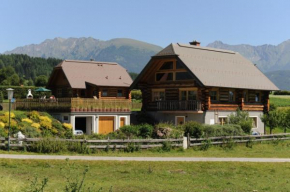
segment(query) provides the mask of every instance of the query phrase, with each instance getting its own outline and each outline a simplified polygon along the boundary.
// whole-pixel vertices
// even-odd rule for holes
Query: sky
[[[0,17],[1,21],[0,36],[0,53],[22,46],[30,44],[38,44],[47,39],[52,39],[56,37],[68,38],[71,37],[91,37],[102,40],[109,40],[115,38],[130,38],[158,45],[164,47],[171,43],[179,42],[184,43],[194,40],[200,41],[202,46],[218,40],[231,45],[240,44],[260,45],[267,44],[271,44],[276,45],[290,38],[290,0],[190,0],[73,0],[0,0]]]

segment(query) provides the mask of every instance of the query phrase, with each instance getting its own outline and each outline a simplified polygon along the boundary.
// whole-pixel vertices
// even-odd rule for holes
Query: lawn
[[[273,104],[278,107],[285,107],[290,106],[290,96],[288,95],[270,95],[270,104]]]
[[[85,183],[86,187],[92,187],[92,191],[97,191],[102,188],[102,191],[130,191],[152,191],[156,192],[163,191],[256,191],[288,191],[290,187],[289,177],[285,176],[290,174],[290,163],[249,163],[227,162],[117,162],[111,161],[107,162],[101,161],[97,162],[89,161],[64,161],[26,160],[6,160],[2,159],[0,162],[0,191],[23,191],[24,189],[32,191],[36,187],[29,187],[36,176],[38,179],[38,186],[43,179],[47,176],[48,182],[44,191],[63,191],[67,182],[65,178],[68,177],[72,180],[76,179],[79,183],[84,171],[88,167]],[[83,190],[88,192],[88,189]]]
[[[273,157],[282,158],[290,158],[290,141],[275,141],[273,142],[253,143],[253,145],[247,147],[245,143],[237,145],[230,149],[225,146],[211,146],[208,150],[204,151],[199,149],[198,147],[192,148],[185,150],[179,149],[175,149],[168,152],[158,149],[144,150],[131,153],[120,151],[112,151],[106,152],[102,150],[89,154],[84,155],[101,156],[106,156],[129,157],[256,157],[275,158]],[[34,155],[38,153],[25,152],[15,151],[11,151],[10,154],[29,154]],[[59,153],[56,155],[81,155],[83,154],[71,153]],[[7,154],[7,151],[0,151],[1,154]]]

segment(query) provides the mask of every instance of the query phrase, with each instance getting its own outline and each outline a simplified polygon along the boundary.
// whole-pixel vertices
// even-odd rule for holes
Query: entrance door
[[[99,119],[99,132],[97,133],[102,134],[106,134],[114,131],[114,117],[108,116],[100,116]]]
[[[123,127],[125,124],[125,117],[121,117],[120,120],[120,127]]]

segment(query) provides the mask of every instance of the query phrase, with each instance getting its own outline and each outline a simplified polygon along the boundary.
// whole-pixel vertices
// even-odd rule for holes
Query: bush
[[[36,138],[41,136],[40,132],[41,131],[36,128],[31,126],[27,126],[23,128],[22,131],[25,136],[25,137],[30,138]]]
[[[31,119],[25,118],[20,121],[25,122],[26,122],[30,124],[34,123],[33,122]]]
[[[173,125],[169,123],[159,123],[154,125],[154,129],[153,134],[152,134],[154,138],[169,138],[173,135],[171,134],[174,129],[175,129],[174,125]]]
[[[29,118],[36,122],[39,122],[39,118],[40,116],[38,112],[36,111],[31,111],[28,115]]]
[[[280,91],[276,91],[272,94],[275,95],[290,95],[290,91],[282,90]]]
[[[141,136],[143,138],[148,138],[152,136],[153,130],[154,129],[152,125],[146,124],[142,124],[138,126],[139,130],[139,135],[137,136]]]
[[[242,130],[240,125],[227,124],[225,125],[219,125],[215,124],[217,125],[204,125],[203,130],[203,137],[207,138],[208,137],[212,137],[229,136],[233,136],[244,135],[244,131]]]
[[[228,116],[229,122],[231,124],[235,124],[240,125],[244,132],[250,134],[252,126],[253,120],[249,117],[249,113],[246,111],[242,111],[238,108],[236,111],[236,113],[232,113],[232,114]]]
[[[123,133],[128,137],[130,138],[135,136],[135,137],[139,135],[139,127],[134,125],[126,125],[122,127],[118,130]]]
[[[43,139],[42,139],[37,142],[34,142],[30,148],[29,149],[35,152],[42,153],[54,153],[63,152],[67,151],[67,146],[65,142],[53,139],[47,138]]]
[[[131,98],[135,100],[142,100],[142,94],[141,90],[132,90],[131,93]]]
[[[72,125],[69,123],[63,123],[63,125],[62,123],[63,127],[69,130],[72,130]]]
[[[182,124],[182,128],[184,132],[185,136],[190,135],[190,137],[200,138],[202,136],[203,130],[202,131],[203,127],[202,124],[199,123],[194,121],[190,121],[186,122],[183,126]]]

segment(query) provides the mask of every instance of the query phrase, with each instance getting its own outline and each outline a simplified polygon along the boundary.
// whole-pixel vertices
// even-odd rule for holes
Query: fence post
[[[189,148],[191,143],[190,142],[190,134],[188,132],[187,137],[187,148]]]
[[[187,137],[183,137],[183,149],[187,149],[188,148]]]

